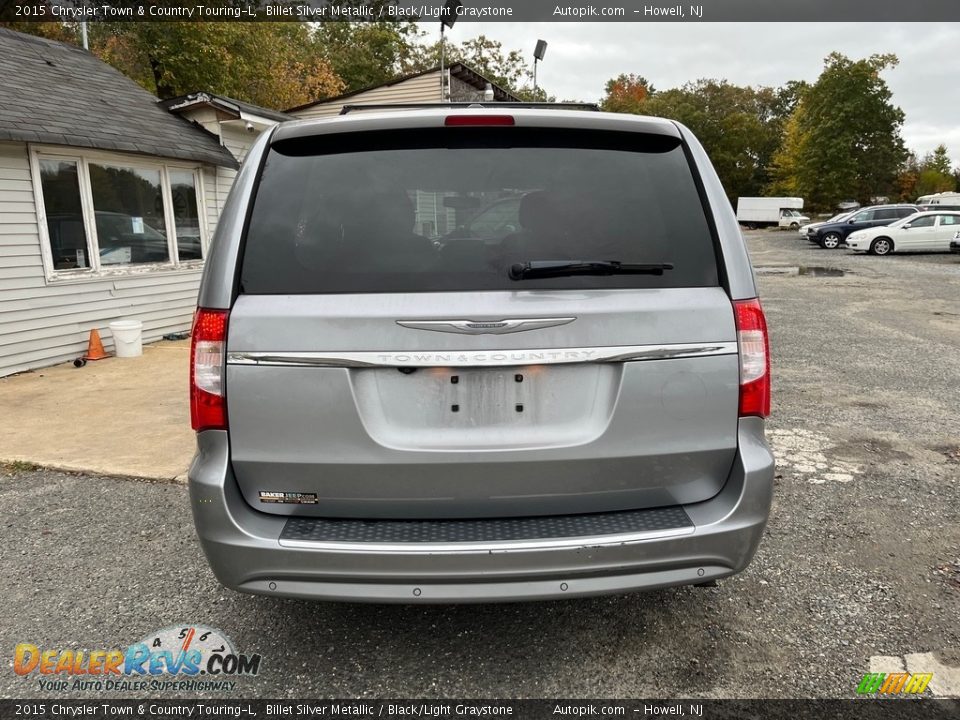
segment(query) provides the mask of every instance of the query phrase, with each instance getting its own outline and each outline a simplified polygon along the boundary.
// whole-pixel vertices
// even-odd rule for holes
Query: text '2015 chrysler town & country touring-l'
[[[771,502],[774,462],[763,433],[771,399],[767,329],[743,238],[717,175],[699,143],[684,126],[660,119],[561,109],[447,107],[352,113],[335,119],[283,123],[259,138],[245,160],[223,212],[204,271],[192,339],[191,410],[199,447],[188,476],[199,540],[219,581],[237,591],[283,596],[354,601],[467,602],[560,598],[709,582],[745,569],[760,542]]]

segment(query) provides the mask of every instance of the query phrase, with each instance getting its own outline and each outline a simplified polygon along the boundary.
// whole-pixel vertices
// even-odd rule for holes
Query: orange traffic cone
[[[88,344],[88,349],[86,355],[82,358],[85,360],[98,360],[107,358],[109,356],[105,351],[98,332],[97,329],[91,329]]]

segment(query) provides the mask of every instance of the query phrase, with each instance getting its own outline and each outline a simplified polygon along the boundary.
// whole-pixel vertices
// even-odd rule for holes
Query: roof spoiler
[[[488,102],[406,103],[386,104],[345,104],[341,109],[339,114],[344,115],[351,112],[385,110],[445,109],[548,109],[571,110],[600,111],[599,106],[595,103],[585,103],[563,102],[559,103],[541,102],[495,102]]]

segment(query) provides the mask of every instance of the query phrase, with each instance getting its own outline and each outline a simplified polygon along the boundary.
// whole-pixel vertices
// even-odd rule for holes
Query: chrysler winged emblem
[[[577,318],[571,317],[562,318],[531,318],[475,321],[476,320],[458,320],[396,321],[399,325],[409,328],[442,332],[478,335],[483,334],[505,334],[557,326],[568,324]]]

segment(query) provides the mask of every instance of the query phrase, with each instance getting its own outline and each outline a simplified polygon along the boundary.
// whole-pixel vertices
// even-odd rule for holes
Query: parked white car
[[[895,252],[950,252],[950,244],[952,240],[960,238],[960,212],[928,211],[913,214],[889,225],[859,230],[849,235],[846,242],[851,250],[879,255],[885,255]]]
[[[846,220],[853,215],[855,211],[848,211],[836,215],[826,220],[804,225],[799,228],[799,235],[805,239],[807,239],[807,232],[809,229],[818,227],[830,223],[837,222],[841,222]]]

